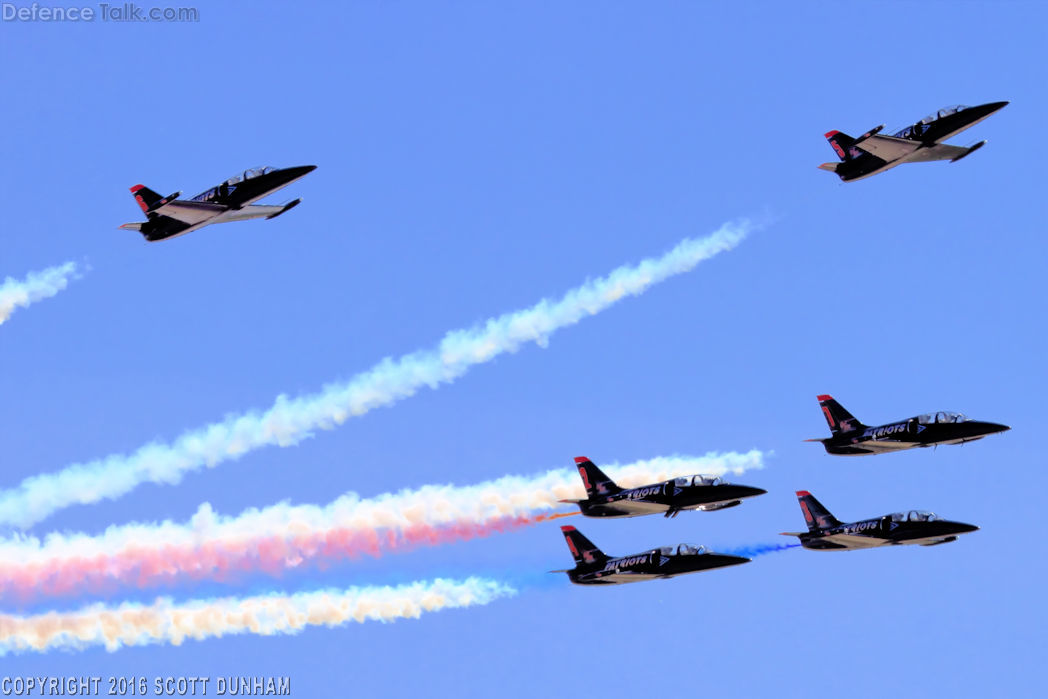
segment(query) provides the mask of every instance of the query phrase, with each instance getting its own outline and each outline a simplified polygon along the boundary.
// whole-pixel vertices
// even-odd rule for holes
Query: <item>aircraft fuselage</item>
[[[253,177],[245,177],[235,182],[228,180],[188,200],[182,200],[172,197],[165,199],[154,208],[144,205],[140,197],[139,202],[147,216],[147,221],[135,224],[126,224],[122,227],[137,230],[150,242],[169,239],[189,233],[211,224],[256,218],[272,218],[295,206],[299,199],[283,206],[251,206],[257,201],[291,184],[314,170],[315,166],[310,165],[271,170]],[[136,193],[140,188],[140,184],[131,190]]]
[[[960,534],[976,531],[978,527],[963,523],[943,520],[912,522],[897,522],[890,515],[879,518],[847,523],[813,532],[801,533],[797,535],[803,547],[814,550],[851,550],[893,545],[907,545],[912,544],[928,546],[953,541]]]
[[[693,555],[666,555],[657,550],[654,550],[630,556],[608,559],[604,563],[585,568],[580,566],[567,573],[572,582],[578,584],[618,584],[665,578],[749,562],[748,558],[724,554],[708,553]]]
[[[979,123],[1007,105],[1007,101],[989,103],[971,107],[938,118],[928,123],[919,122],[894,134],[890,137],[916,143],[916,148],[902,149],[891,155],[880,156],[864,150],[861,140],[853,146],[851,156],[837,164],[833,170],[844,182],[857,181],[882,172],[904,163],[948,159],[957,160],[980,147],[984,142],[967,149],[959,149],[953,146],[944,146],[943,141]],[[934,152],[938,146],[939,150],[950,149],[946,156]],[[841,150],[841,158],[845,157]]]
[[[845,432],[840,432],[832,437],[820,440],[828,453],[838,455],[867,455],[923,447],[971,442],[992,434],[1007,431],[1009,427],[1001,424],[971,420],[961,422],[923,424],[915,417],[905,420],[874,427],[867,427]]]
[[[763,489],[728,483],[712,485],[693,485],[679,486],[672,480],[636,488],[626,489],[610,495],[578,501],[582,514],[589,517],[629,517],[662,513],[668,516],[684,510],[709,510],[722,509],[740,504],[741,500],[766,493]]]

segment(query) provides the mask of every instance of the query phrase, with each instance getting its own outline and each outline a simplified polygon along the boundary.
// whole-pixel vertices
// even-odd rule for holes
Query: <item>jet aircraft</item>
[[[830,438],[804,440],[812,442],[821,442],[828,453],[838,455],[868,455],[920,447],[936,446],[942,444],[958,444],[978,440],[988,435],[1009,430],[1007,425],[972,420],[960,413],[943,411],[921,415],[885,425],[870,427],[860,422],[829,395],[818,395],[818,400],[832,434]]]
[[[740,504],[741,500],[767,493],[763,489],[723,482],[721,478],[701,475],[676,478],[658,483],[627,489],[620,488],[587,457],[576,457],[575,462],[588,496],[586,500],[561,500],[561,502],[579,505],[582,515],[590,517],[629,517],[660,513],[667,517],[675,517],[682,510],[695,509],[707,511],[732,507]]]
[[[253,203],[314,171],[315,165],[285,168],[262,167],[249,169],[188,200],[179,200],[180,191],[165,197],[140,184],[129,188],[148,220],[143,222],[124,223],[121,229],[138,231],[150,242],[168,239],[188,233],[210,224],[261,218],[272,219],[300,203],[301,198],[282,205],[257,205]]]
[[[842,162],[822,163],[818,168],[836,173],[844,182],[859,180],[905,163],[944,160],[957,161],[982,147],[987,141],[981,141],[969,147],[961,147],[942,143],[947,139],[985,119],[1007,105],[1007,100],[970,107],[959,105],[944,108],[889,136],[879,134],[885,125],[877,126],[856,139],[834,129],[824,135]]]
[[[750,562],[749,558],[711,552],[704,547],[681,544],[675,547],[663,547],[624,557],[609,557],[572,526],[561,526],[562,531],[576,564],[573,569],[550,571],[555,573],[566,572],[572,583],[583,585],[594,584],[618,584],[664,578]]]
[[[851,523],[843,523],[836,519],[818,500],[807,491],[797,491],[798,500],[808,526],[808,532],[782,532],[786,536],[797,536],[803,547],[814,550],[850,550],[891,545],[915,544],[929,546],[952,542],[961,534],[976,531],[978,527],[968,524],[944,520],[933,513],[924,511],[911,511],[907,513],[895,513],[872,519]]]

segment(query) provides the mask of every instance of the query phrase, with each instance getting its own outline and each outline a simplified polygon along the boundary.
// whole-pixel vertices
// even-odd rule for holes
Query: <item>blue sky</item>
[[[4,675],[290,675],[296,696],[439,694],[529,696],[582,690],[598,681],[630,693],[685,686],[725,696],[834,694],[1035,695],[1045,646],[1040,494],[1047,485],[1037,424],[1045,422],[1045,211],[1042,132],[1048,113],[1041,3],[614,3],[347,3],[339,9],[231,2],[201,5],[198,24],[0,24],[5,111],[0,190],[0,278],[74,260],[91,269],[61,294],[17,313],[0,328],[2,484],[141,445],[352,376],[382,359],[433,345],[447,332],[525,306],[744,216],[772,222],[737,248],[551,338],[474,369],[466,377],[285,449],[264,449],[171,486],[145,486],[117,501],[66,510],[32,529],[99,532],[112,523],[189,517],[205,500],[225,514],[281,501],[324,503],[345,490],[370,495],[432,483],[466,483],[566,466],[580,453],[602,462],[755,448],[775,452],[764,470],[736,478],[770,492],[731,511],[611,522],[571,521],[608,551],[623,554],[684,540],[724,548],[775,541],[803,524],[793,490],[810,489],[842,520],[920,508],[982,527],[951,545],[832,554],[791,549],[737,568],[640,585],[588,590],[536,572],[566,567],[570,556],[554,523],[496,537],[232,586],[210,583],[173,590],[176,599],[481,574],[517,582],[516,598],[391,624],[356,624],[273,638],[250,636],[121,650],[8,656]],[[155,246],[116,226],[140,218],[129,185],[196,194],[245,167],[318,164],[318,170],[275,199],[303,196],[303,205],[277,220],[213,227]],[[946,104],[1012,104],[953,143],[990,142],[964,162],[905,166],[847,186],[815,166],[835,158],[822,133],[901,127]],[[1012,432],[971,445],[857,459],[832,458],[802,439],[827,433],[814,396],[827,391],[870,424],[944,408],[1011,425]]]

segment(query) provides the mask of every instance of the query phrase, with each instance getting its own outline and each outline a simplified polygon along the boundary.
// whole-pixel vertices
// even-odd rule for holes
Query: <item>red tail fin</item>
[[[141,184],[135,184],[130,190],[143,212],[147,213],[153,209],[158,202],[162,201],[163,197],[154,191]]]

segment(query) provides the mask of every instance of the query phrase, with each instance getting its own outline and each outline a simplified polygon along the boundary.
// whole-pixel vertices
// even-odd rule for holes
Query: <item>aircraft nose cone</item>
[[[968,533],[973,532],[979,530],[978,526],[962,523],[957,523],[956,526],[958,533]]]
[[[998,111],[1010,103],[1007,101],[999,101],[968,108],[976,115],[983,118],[992,114]]]
[[[743,485],[732,484],[728,483],[720,486],[717,492],[719,498],[739,500],[766,494],[766,490],[759,488]]]
[[[1011,430],[1010,426],[989,422],[980,422],[982,421],[976,423],[975,427],[979,435],[986,435],[999,433]]]

